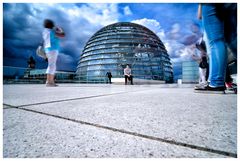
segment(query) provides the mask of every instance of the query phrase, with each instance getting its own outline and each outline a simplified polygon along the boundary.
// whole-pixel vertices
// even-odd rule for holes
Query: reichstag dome
[[[82,54],[78,63],[76,74],[77,74],[77,79],[88,82],[95,81],[106,81],[106,72],[111,71],[113,78],[123,78],[123,70],[126,66],[128,64],[132,70],[132,74],[134,78],[142,79],[155,80],[160,80],[170,82],[173,80],[173,74],[172,65],[168,54],[165,47],[162,42],[157,35],[147,28],[141,25],[133,23],[127,22],[121,22],[112,24],[105,27],[96,32],[89,40],[86,44],[83,50]]]

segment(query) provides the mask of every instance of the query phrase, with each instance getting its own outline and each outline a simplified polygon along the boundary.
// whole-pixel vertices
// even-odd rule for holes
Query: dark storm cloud
[[[197,35],[190,35],[186,36],[179,42],[185,45],[191,45],[195,43],[199,40],[199,36]]]
[[[140,19],[147,19],[149,24],[158,35],[163,36],[162,40],[168,50],[170,57],[175,61],[180,61],[186,58],[188,56],[184,53],[189,44],[193,44],[198,38],[200,34],[200,26],[192,20],[196,18],[197,6],[196,4],[159,4],[161,3],[152,4],[128,3],[119,5],[121,9],[117,8],[119,4],[92,4],[80,3],[74,4],[70,3],[64,4],[59,3],[51,4],[32,4],[14,3],[8,4],[4,3],[3,6],[3,48],[4,64],[15,65],[19,62],[19,65],[25,65],[29,56],[34,56],[37,61],[37,67],[45,67],[46,63],[40,58],[36,56],[35,51],[38,45],[42,40],[43,20],[47,18],[54,20],[55,24],[60,26],[64,29],[66,36],[61,42],[61,47],[58,62],[58,70],[75,70],[83,48],[92,35],[104,26],[119,21],[130,21]],[[128,6],[133,14],[126,16],[123,9]],[[159,22],[160,26],[156,26],[157,22]]]
[[[36,49],[36,47],[39,43],[40,34],[37,34],[40,32],[40,28],[36,27],[35,28],[36,31],[33,30],[32,22],[31,18],[33,15],[30,8],[28,4],[4,4],[3,7],[4,16],[3,17],[3,46],[4,50],[3,55],[4,57],[21,58],[21,62],[23,60],[27,60],[28,56],[33,54]]]
[[[3,20],[4,24],[3,28],[4,30],[4,34],[9,34],[8,30],[9,31],[11,31],[15,32],[15,35],[18,32],[23,31],[27,28],[31,27],[30,26],[29,16],[32,16],[32,14],[28,5],[26,4],[10,4],[8,5],[4,5],[3,7],[4,15]],[[7,8],[5,11],[5,6],[7,6]],[[13,10],[14,12],[14,13],[12,12]]]
[[[189,32],[191,33],[184,36],[183,37],[183,38],[179,40],[179,42],[185,45],[191,45],[196,43],[200,38],[200,36],[201,38],[203,34],[202,32],[199,24],[195,22],[193,22],[193,23],[189,25],[189,30],[187,31],[191,31]]]
[[[5,11],[9,11],[11,9],[12,5],[8,3],[3,3],[3,7]]]
[[[3,52],[4,50],[3,55],[5,57],[20,58],[27,58],[27,57],[26,53],[28,52],[29,54],[29,50],[27,49],[26,51],[26,48],[21,47],[23,46],[19,46],[20,42],[13,42],[16,40],[6,39],[8,40],[4,40],[3,45]]]
[[[61,47],[57,66],[63,70],[74,70],[83,48],[86,43],[93,34],[107,23],[116,22],[118,14],[116,8],[117,4],[73,4],[69,3],[63,4],[59,3],[51,4],[37,4],[35,3],[31,4],[15,3],[5,4],[3,6],[3,26],[4,64],[11,64],[11,63],[9,58],[21,58],[19,61],[27,60],[30,55],[34,56],[37,61],[37,67],[41,66],[44,61],[37,57],[35,52],[38,46],[42,41],[43,22],[45,18],[52,19],[55,23],[55,25],[62,27],[66,33],[66,37],[61,40]],[[24,64],[23,62],[18,64]]]
[[[46,12],[46,18],[51,19],[56,21],[54,21],[56,26],[57,25],[58,25],[67,29],[67,28],[71,22],[68,18],[68,16],[62,11],[56,8],[50,8],[52,9],[47,9]]]
[[[67,44],[61,49],[62,54],[60,55],[59,60],[66,69],[69,70],[73,69],[73,65],[66,65],[65,60],[69,64],[76,64],[75,60],[80,56],[80,52],[81,48],[76,47],[79,46],[83,47],[82,43],[85,42],[83,37],[79,38],[76,34],[80,33],[78,28],[76,28],[76,31],[72,32],[71,20],[70,22],[69,17],[64,12],[64,11],[54,7],[40,6],[44,9],[38,9],[36,5],[34,7],[30,4],[4,4],[3,7],[3,43],[3,52],[4,60],[4,64],[11,64],[11,62],[7,62],[12,58],[19,59],[19,61],[26,61],[32,54],[38,61],[38,63],[45,63],[35,55],[35,51],[38,45],[42,42],[42,38],[41,34],[43,29],[43,21],[45,18],[49,18],[55,21],[56,25],[62,26],[66,33],[66,37],[63,41]],[[19,65],[25,64],[26,63],[19,62]],[[64,54],[69,56],[63,56]],[[15,66],[18,63],[14,63]],[[77,26],[77,22],[75,25]],[[77,42],[73,40],[77,40]]]

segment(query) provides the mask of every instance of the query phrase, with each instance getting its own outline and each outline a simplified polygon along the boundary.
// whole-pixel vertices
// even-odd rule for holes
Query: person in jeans
[[[125,85],[127,85],[127,79],[131,81],[131,85],[133,85],[133,77],[131,73],[131,68],[129,66],[128,64],[124,70],[125,81]]]
[[[207,50],[209,55],[209,79],[208,77],[209,84],[203,88],[195,88],[195,90],[210,91],[225,91],[225,77],[227,65],[227,49],[226,44],[231,48],[232,52],[236,52],[236,12],[234,12],[236,4],[230,5],[222,3],[215,4],[207,3],[205,4],[201,4],[199,8],[199,18],[202,18],[203,28],[205,33]]]
[[[63,31],[60,27],[55,27],[54,22],[51,20],[48,19],[44,20],[44,30],[42,34],[44,42],[44,50],[46,54],[48,61],[48,66],[46,72],[47,76],[46,85],[48,87],[53,87],[57,86],[55,83],[54,79],[56,70],[56,64],[59,51],[59,38],[64,37],[65,35]]]

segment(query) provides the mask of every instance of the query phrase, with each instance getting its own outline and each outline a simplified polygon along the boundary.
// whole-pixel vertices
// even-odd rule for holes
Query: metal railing
[[[35,69],[20,67],[7,66],[3,66],[3,83],[6,84],[10,84],[15,83],[13,84],[24,83],[30,84],[33,83],[45,83],[46,79],[46,75],[45,73],[46,69]],[[68,72],[56,71],[56,74],[57,82],[68,83],[73,83],[75,82],[74,77],[75,79],[75,73],[73,72]]]

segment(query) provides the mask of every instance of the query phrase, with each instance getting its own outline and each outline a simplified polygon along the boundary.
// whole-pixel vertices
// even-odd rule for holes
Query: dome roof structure
[[[98,31],[89,39],[84,48],[81,55],[80,60],[78,64],[76,73],[79,80],[87,81],[106,81],[106,72],[111,71],[113,78],[123,78],[123,70],[127,64],[129,65],[132,70],[133,77],[135,78],[153,80],[158,80],[171,81],[173,78],[172,64],[171,64],[169,56],[166,49],[164,45],[157,35],[153,32],[147,28],[141,25],[133,23],[127,22],[121,22],[112,24],[102,28]]]

